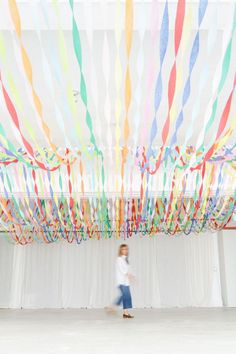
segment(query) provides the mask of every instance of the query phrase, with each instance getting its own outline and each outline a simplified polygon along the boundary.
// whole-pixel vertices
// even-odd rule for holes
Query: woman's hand
[[[131,282],[135,281],[135,276],[133,274],[129,273],[128,274],[128,278],[130,282]]]

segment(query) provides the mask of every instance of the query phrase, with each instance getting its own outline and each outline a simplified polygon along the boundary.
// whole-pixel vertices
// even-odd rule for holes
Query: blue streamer
[[[199,32],[201,24],[202,21],[205,14],[208,2],[208,0],[201,0],[199,4],[198,19],[198,28],[192,47],[189,62],[189,70],[188,77],[185,84],[182,99],[182,105],[181,110],[177,118],[175,125],[175,130],[171,139],[170,145],[169,149],[167,149],[163,160],[164,160],[169,156],[174,145],[176,144],[178,131],[183,122],[184,116],[183,112],[186,104],[190,96],[191,88],[191,75],[199,53]]]

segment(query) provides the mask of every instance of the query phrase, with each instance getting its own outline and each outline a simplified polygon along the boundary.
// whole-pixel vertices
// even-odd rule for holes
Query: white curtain
[[[123,241],[114,239],[96,241],[92,240],[84,242],[80,245],[63,243],[53,244],[34,244],[25,246],[13,245],[7,242],[5,238],[1,236],[0,243],[0,307],[21,308],[42,308],[46,307],[55,308],[85,308],[101,308],[110,304],[116,294],[114,274],[114,266],[118,246]],[[208,233],[201,235],[171,237],[162,235],[151,238],[143,236],[134,236],[126,241],[130,247],[130,261],[136,276],[136,282],[132,285],[133,303],[135,307],[210,306],[222,306],[217,235]]]

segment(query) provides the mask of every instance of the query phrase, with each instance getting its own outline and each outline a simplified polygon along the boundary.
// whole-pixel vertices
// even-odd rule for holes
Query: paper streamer
[[[191,77],[193,70],[195,64],[197,60],[199,52],[199,47],[200,37],[199,33],[200,31],[200,27],[205,14],[208,2],[207,0],[202,0],[199,2],[198,19],[198,29],[192,46],[191,51],[189,62],[189,68],[188,75],[187,79],[185,83],[182,99],[182,104],[180,112],[176,120],[175,126],[175,130],[171,139],[169,148],[167,154],[169,154],[169,152],[172,148],[177,142],[177,135],[180,128],[183,122],[184,118],[184,108],[190,96],[191,90]]]
[[[35,105],[35,108],[37,112],[37,117],[39,117],[41,123],[42,129],[47,139],[50,146],[58,158],[61,163],[64,163],[64,159],[58,154],[57,149],[51,138],[51,134],[48,126],[43,117],[43,106],[41,101],[35,89],[33,82],[33,75],[32,66],[30,61],[26,50],[23,44],[22,34],[21,27],[21,22],[17,5],[15,0],[8,0],[9,7],[11,15],[12,20],[15,28],[16,33],[18,37],[20,46],[21,54],[26,77],[31,87],[33,100]]]

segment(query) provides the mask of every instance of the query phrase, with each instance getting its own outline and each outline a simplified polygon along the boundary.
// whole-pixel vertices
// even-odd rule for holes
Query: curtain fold
[[[124,241],[113,239],[96,241],[92,240],[84,242],[80,245],[63,243],[51,244],[35,244],[24,246],[19,246],[8,243],[2,235],[0,241],[0,307],[26,308],[102,308],[110,304],[116,295],[117,291],[115,286],[114,269],[118,246]],[[136,282],[132,285],[133,303],[135,307],[143,308],[147,307],[222,306],[217,234],[206,233],[202,235],[197,235],[172,237],[161,235],[152,238],[137,235],[125,241],[130,247],[130,261],[136,276]]]

